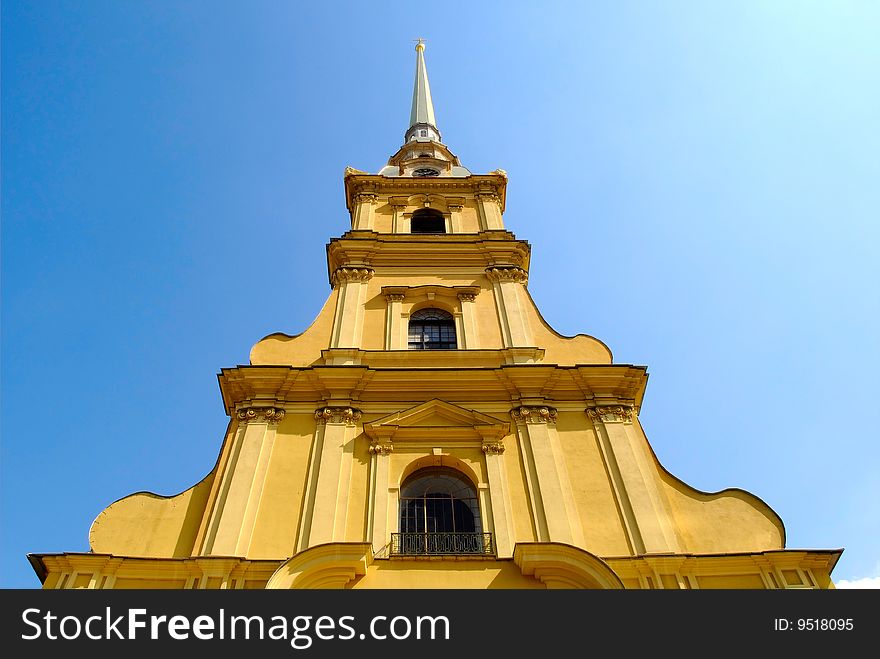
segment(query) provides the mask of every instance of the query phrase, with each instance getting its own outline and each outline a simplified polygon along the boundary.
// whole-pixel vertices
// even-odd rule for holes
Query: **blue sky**
[[[533,246],[529,288],[547,321],[562,333],[588,332],[608,343],[619,363],[647,364],[651,377],[640,417],[659,459],[671,472],[702,491],[741,486],[763,498],[784,518],[790,548],[846,548],[833,576],[840,581],[880,577],[880,450],[878,441],[880,152],[880,7],[876,2],[730,2],[450,3],[134,2],[7,2],[2,5],[2,552],[0,586],[37,587],[26,552],[86,551],[89,525],[106,504],[136,490],[173,494],[200,480],[214,465],[227,422],[215,377],[220,368],[246,363],[251,344],[274,330],[297,334],[311,322],[328,294],[324,244],[349,226],[341,181],[345,165],[376,172],[401,143],[409,115],[416,37],[423,37],[439,127],[446,142],[473,172],[509,171],[506,226]]]

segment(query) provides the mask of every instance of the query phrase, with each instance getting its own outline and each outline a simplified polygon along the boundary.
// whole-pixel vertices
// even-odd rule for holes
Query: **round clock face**
[[[426,177],[437,176],[441,173],[437,170],[432,168],[420,168],[413,171],[413,176],[418,177]]]

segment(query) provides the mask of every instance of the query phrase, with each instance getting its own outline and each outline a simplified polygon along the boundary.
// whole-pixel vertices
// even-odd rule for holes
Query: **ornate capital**
[[[545,406],[522,406],[511,410],[511,414],[515,422],[536,423],[556,423],[557,419],[557,409]]]
[[[632,416],[633,410],[632,406],[623,406],[617,405],[615,406],[596,406],[588,408],[585,411],[589,417],[594,422],[632,422]]]
[[[458,293],[458,299],[462,302],[474,302],[475,300],[476,294],[472,293]]]
[[[367,281],[372,278],[374,271],[372,268],[364,267],[340,267],[335,270],[331,277],[331,284],[334,288],[342,282],[353,281]]]
[[[385,298],[387,302],[403,302],[405,298],[405,294],[393,293],[386,293]]]
[[[236,416],[240,422],[245,423],[253,421],[269,423],[279,423],[284,417],[285,413],[283,409],[272,407],[250,407],[237,410]]]
[[[378,195],[374,193],[363,192],[355,195],[354,199],[355,203],[374,203],[378,202]]]
[[[479,192],[474,196],[478,201],[485,202],[492,202],[496,203],[500,205],[500,199],[496,193],[492,192]]]
[[[369,451],[371,454],[384,455],[388,455],[393,452],[393,445],[389,442],[374,441],[370,443]]]
[[[350,426],[354,426],[361,417],[361,411],[355,408],[347,407],[332,407],[328,406],[319,409],[315,411],[315,418],[319,424],[344,424]]]
[[[452,212],[461,212],[463,209],[463,205],[461,204],[450,204],[446,207]]]
[[[525,284],[528,279],[528,273],[522,268],[515,266],[505,266],[495,267],[494,266],[485,269],[487,277],[493,282],[500,281],[513,281]]]
[[[488,455],[499,455],[504,453],[505,448],[502,442],[498,441],[499,442],[486,442],[482,444],[481,448],[484,453]]]

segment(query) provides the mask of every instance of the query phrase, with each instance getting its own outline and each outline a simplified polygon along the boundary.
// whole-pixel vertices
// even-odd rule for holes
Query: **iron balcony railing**
[[[495,551],[492,533],[459,532],[429,532],[425,533],[392,533],[391,556],[416,555],[494,555]]]

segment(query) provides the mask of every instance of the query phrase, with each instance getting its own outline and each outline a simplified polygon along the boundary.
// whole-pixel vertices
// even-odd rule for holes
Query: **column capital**
[[[557,419],[557,409],[547,406],[521,406],[513,409],[510,413],[516,423],[556,423]]]
[[[368,281],[374,276],[374,269],[365,266],[355,267],[343,266],[336,269],[331,277],[331,284],[333,288],[343,282],[354,281]]]
[[[320,424],[329,424],[353,426],[358,422],[362,415],[361,411],[355,408],[342,406],[326,406],[315,411],[315,419]]]
[[[385,298],[387,302],[403,302],[406,296],[402,293],[386,293]]]
[[[505,449],[503,442],[499,441],[493,442],[484,442],[481,447],[481,450],[487,455],[499,455],[504,453]]]
[[[584,411],[594,423],[599,422],[632,422],[633,408],[631,405],[613,405],[611,406],[595,406],[589,407]]]
[[[368,192],[360,192],[355,195],[354,198],[355,203],[363,203],[367,202],[374,203],[378,202],[378,196],[376,193]]]
[[[458,298],[460,302],[474,302],[476,297],[476,293],[459,293]]]
[[[488,191],[480,191],[475,194],[475,199],[482,202],[486,202],[486,201],[498,203],[500,206],[500,198],[497,193]]]
[[[373,454],[386,456],[393,452],[394,448],[392,443],[388,440],[384,441],[380,440],[372,440],[368,451]]]
[[[513,281],[524,284],[528,282],[528,272],[522,268],[515,266],[493,266],[485,269],[486,274],[489,279],[494,282],[503,281]]]
[[[242,423],[254,422],[273,423],[279,423],[284,417],[285,413],[283,409],[272,407],[246,407],[239,409],[236,413],[236,418]]]

